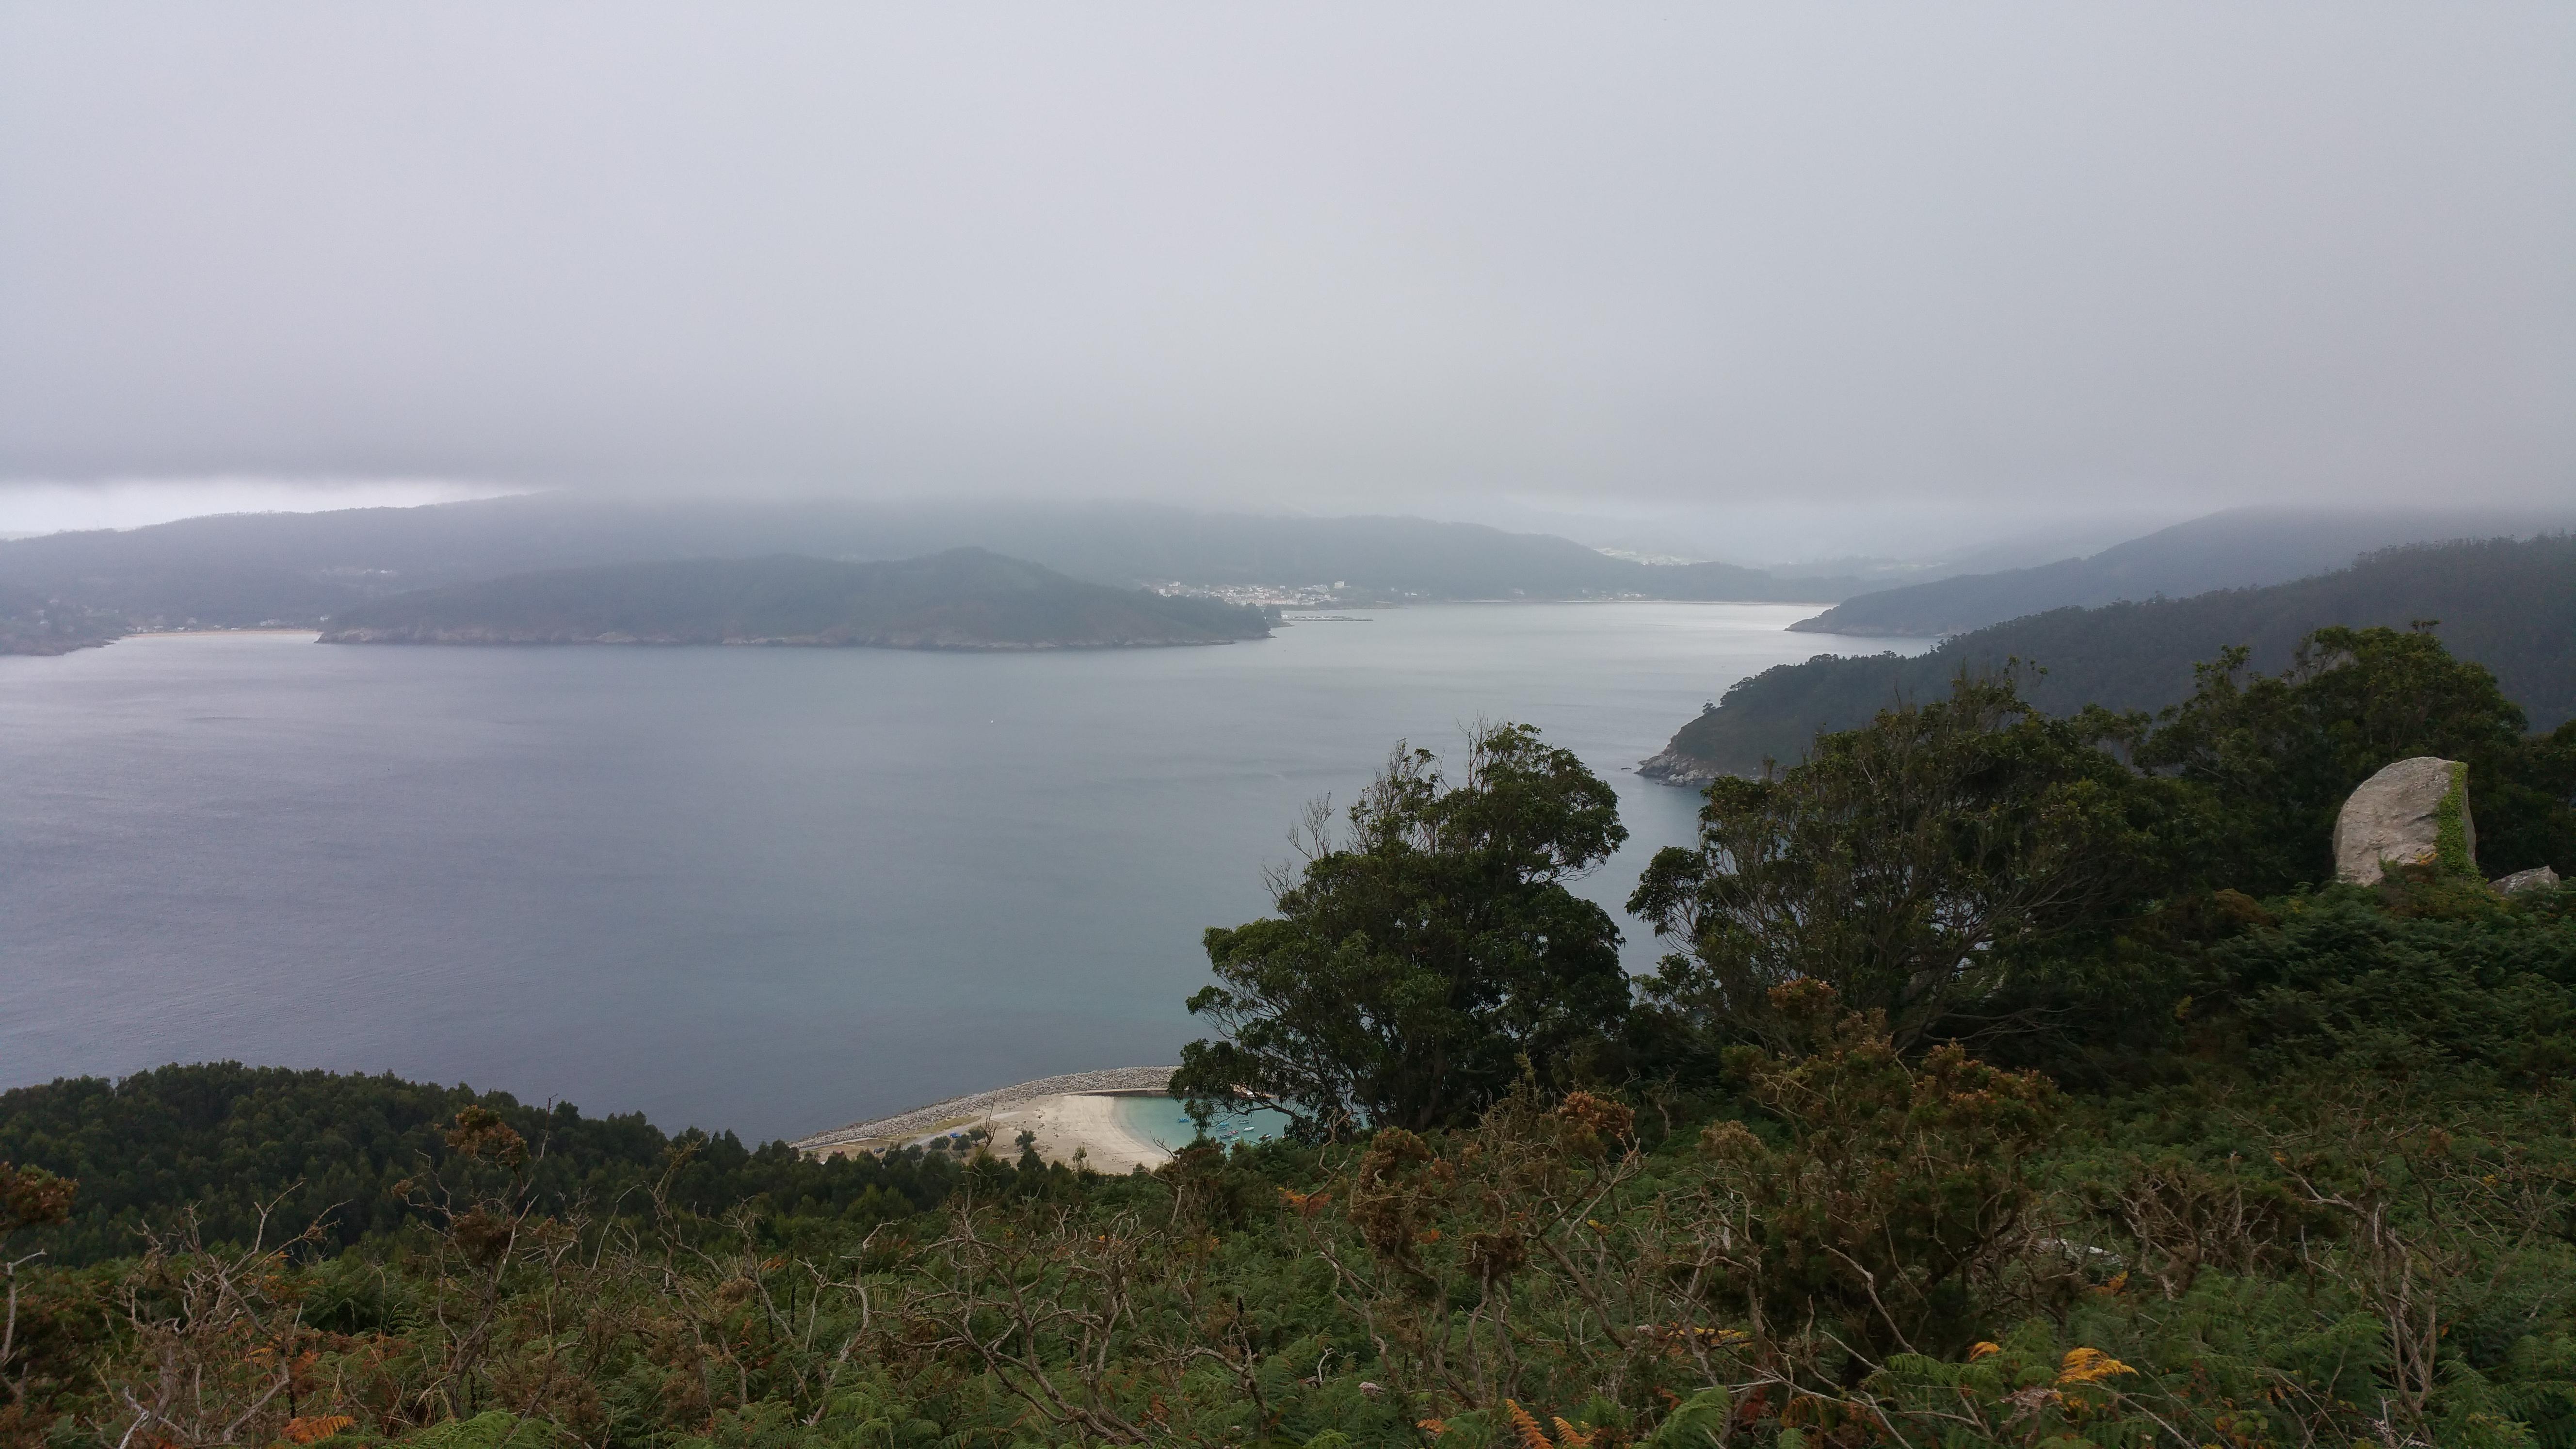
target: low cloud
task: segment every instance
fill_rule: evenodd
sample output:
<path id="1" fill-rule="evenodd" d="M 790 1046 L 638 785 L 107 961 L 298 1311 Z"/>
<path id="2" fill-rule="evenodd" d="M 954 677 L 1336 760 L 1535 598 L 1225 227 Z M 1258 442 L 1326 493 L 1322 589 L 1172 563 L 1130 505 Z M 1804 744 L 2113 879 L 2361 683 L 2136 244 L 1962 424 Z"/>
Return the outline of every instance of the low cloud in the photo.
<path id="1" fill-rule="evenodd" d="M 1609 12 L 1552 5 L 1040 8 L 241 4 L 12 7 L 0 12 L 0 478 L 448 478 L 597 490 L 1158 497 L 1208 506 L 1799 515 L 1901 538 L 1942 512 L 2192 511 L 2248 501 L 2538 501 L 2576 483 L 2576 10 L 2565 6 L 1707 7 Z"/>
<path id="2" fill-rule="evenodd" d="M 124 529 L 212 513 L 305 512 L 372 507 L 407 507 L 502 496 L 519 490 L 493 484 L 443 480 L 214 477 L 108 480 L 82 483 L 0 482 L 0 537 L 92 529 Z"/>

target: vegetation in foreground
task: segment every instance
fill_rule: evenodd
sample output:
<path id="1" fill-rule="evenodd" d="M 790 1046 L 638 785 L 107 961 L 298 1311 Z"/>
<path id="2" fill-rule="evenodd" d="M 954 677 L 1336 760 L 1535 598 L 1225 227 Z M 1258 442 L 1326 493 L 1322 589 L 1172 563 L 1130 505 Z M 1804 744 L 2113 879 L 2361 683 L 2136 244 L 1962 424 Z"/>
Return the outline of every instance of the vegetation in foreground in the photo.
<path id="1" fill-rule="evenodd" d="M 875 1446 L 1157 1442 L 1609 1449 L 1619 1445 L 2561 1445 L 2576 1434 L 2576 889 L 2498 897 L 2476 878 L 2426 869 L 2369 889 L 2319 884 L 2318 814 L 2345 776 L 2408 755 L 2483 741 L 2508 761 L 2529 744 L 2492 681 L 2419 633 L 2336 636 L 2304 673 L 2264 682 L 2220 666 L 2167 718 L 2040 716 L 1994 679 L 1822 742 L 1800 769 L 1712 791 L 1700 848 L 1666 853 L 1631 904 L 1674 948 L 1639 1000 L 1596 990 L 1607 916 L 1570 909 L 1563 883 L 1616 841 L 1606 788 L 1523 729 L 1485 730 L 1457 777 L 1406 753 L 1279 889 L 1279 915 L 1209 937 L 1217 977 L 1186 1091 L 1270 1093 L 1298 1111 L 1302 1139 L 1227 1153 L 1201 1145 L 1157 1174 L 1110 1179 L 999 1157 L 823 1164 L 394 1082 L 201 1068 L 14 1092 L 0 1106 L 0 1225 L 10 1233 L 0 1432 L 25 1445 Z M 2567 795 L 2529 781 L 2497 811 L 2541 841 L 2567 828 Z"/>

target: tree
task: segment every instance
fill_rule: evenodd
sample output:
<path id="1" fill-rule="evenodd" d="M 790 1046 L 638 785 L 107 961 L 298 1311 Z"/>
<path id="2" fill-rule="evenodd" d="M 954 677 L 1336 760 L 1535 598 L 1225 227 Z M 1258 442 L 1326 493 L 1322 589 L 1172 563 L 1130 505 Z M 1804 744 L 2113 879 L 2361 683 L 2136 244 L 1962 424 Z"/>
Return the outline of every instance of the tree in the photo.
<path id="1" fill-rule="evenodd" d="M 1847 1013 L 1830 988 L 1802 981 L 1770 993 L 1794 1049 L 1782 1055 L 1739 1049 L 1734 1058 L 1749 1096 L 1787 1130 L 1776 1146 L 1734 1120 L 1712 1124 L 1701 1137 L 1704 1153 L 1722 1163 L 1717 1201 L 1729 1230 L 1701 1235 L 1717 1244 L 1711 1296 L 1727 1313 L 1782 1344 L 1787 1365 L 1834 1364 L 1848 1384 L 1895 1352 L 1966 1353 L 2000 1276 L 2066 1277 L 2067 1261 L 2034 1275 L 2037 1188 L 2025 1164 L 2045 1146 L 2061 1113 L 2058 1092 L 2044 1075 L 1998 1070 L 1952 1042 L 1910 1059 L 1898 1052 L 1879 1013 Z"/>
<path id="2" fill-rule="evenodd" d="M 2196 667 L 2197 688 L 2187 702 L 2166 710 L 2138 746 L 2137 763 L 2207 789 L 2214 831 L 2194 852 L 2218 882 L 2260 895 L 2331 878 L 2333 821 L 2349 793 L 2383 766 L 2413 756 L 2434 755 L 2466 762 L 2482 865 L 2493 875 L 2547 863 L 2576 872 L 2576 814 L 2568 806 L 2576 784 L 2576 728 L 2539 738 L 2525 736 L 2525 717 L 2483 665 L 2451 657 L 2426 619 L 2406 633 L 2383 627 L 2318 629 L 2301 642 L 2291 668 L 2278 676 L 2246 676 L 2243 647 Z"/>
<path id="3" fill-rule="evenodd" d="M 12 1378 L 9 1371 L 19 1357 L 18 1330 L 21 1268 L 44 1255 L 41 1250 L 19 1256 L 7 1240 L 21 1228 L 57 1225 L 67 1220 L 78 1184 L 34 1166 L 21 1168 L 0 1160 L 0 1296 L 5 1296 L 5 1309 L 0 1309 L 0 1381 L 8 1382 L 13 1407 L 23 1407 L 27 1377 L 22 1371 Z"/>
<path id="4" fill-rule="evenodd" d="M 1504 723 L 1472 730 L 1464 770 L 1452 781 L 1431 752 L 1400 746 L 1348 813 L 1349 840 L 1332 840 L 1328 802 L 1314 805 L 1300 837 L 1303 869 L 1275 871 L 1271 884 L 1278 915 L 1205 935 L 1216 982 L 1191 997 L 1188 1009 L 1216 1024 L 1222 1037 L 1189 1044 L 1172 1088 L 1200 1113 L 1250 1097 L 1288 1112 L 1306 1135 L 1324 1135 L 1356 1123 L 1424 1127 L 1469 1121 L 1525 1074 L 1558 1081 L 1585 1043 L 1602 1040 L 1624 1019 L 1631 993 L 1617 953 L 1621 935 L 1605 910 L 1574 895 L 1565 884 L 1597 866 L 1625 840 L 1612 789 L 1568 751 L 1543 744 L 1535 728 Z"/>
<path id="5" fill-rule="evenodd" d="M 1984 992 L 2036 946 L 2104 928 L 2158 892 L 2168 880 L 2159 842 L 2173 791 L 2128 769 L 2101 745 L 2120 720 L 2095 711 L 2074 722 L 2046 717 L 2022 701 L 2009 674 L 1993 679 L 1957 678 L 1949 700 L 1886 710 L 1864 729 L 1817 736 L 1806 763 L 1759 780 L 1723 777 L 1710 785 L 1697 848 L 1667 847 L 1648 867 L 1628 907 L 1678 946 L 1648 990 L 1662 1011 L 1701 1032 L 1761 1034 L 1774 988 L 1796 981 L 1822 982 L 1856 1010 L 1885 1012 L 1899 1046 L 1910 1046 L 1941 1016 Z"/>

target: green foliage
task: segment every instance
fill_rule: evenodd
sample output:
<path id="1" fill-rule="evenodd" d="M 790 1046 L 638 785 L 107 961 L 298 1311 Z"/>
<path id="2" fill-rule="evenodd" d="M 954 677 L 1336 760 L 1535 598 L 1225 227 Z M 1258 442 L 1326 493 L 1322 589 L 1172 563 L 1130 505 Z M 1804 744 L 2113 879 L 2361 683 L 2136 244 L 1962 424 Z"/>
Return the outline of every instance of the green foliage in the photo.
<path id="1" fill-rule="evenodd" d="M 1577 1067 L 1576 1054 L 1606 1039 L 1625 1014 L 1630 989 L 1618 959 L 1619 932 L 1605 911 L 1573 894 L 1564 882 L 1599 864 L 1625 839 L 1612 790 L 1568 751 L 1545 746 L 1534 728 L 1504 724 L 1476 729 L 1463 772 L 1451 781 L 1429 751 L 1400 749 L 1348 812 L 1349 841 L 1331 841 L 1320 801 L 1308 822 L 1303 870 L 1272 881 L 1278 916 L 1206 934 L 1206 948 L 1219 981 L 1191 997 L 1189 1009 L 1212 1020 L 1223 1036 L 1187 1046 L 1172 1089 L 1202 1110 L 1249 1095 L 1287 1110 L 1309 1136 L 1349 1130 L 1357 1122 L 1418 1127 L 1468 1122 L 1528 1072 L 1561 1084 Z"/>
<path id="2" fill-rule="evenodd" d="M 2199 669 L 2199 690 L 2156 720 L 2095 709 L 2061 720 L 2026 705 L 2016 676 L 1955 679 L 1949 700 L 1884 710 L 1866 728 L 1819 736 L 1805 764 L 1755 780 L 1721 778 L 1709 787 L 1698 848 L 1662 851 L 1629 904 L 1672 943 L 1637 1021 L 1636 1056 L 1666 1072 L 1689 1072 L 1729 1042 L 1763 1037 L 1770 989 L 1795 979 L 1826 982 L 1856 1006 L 1888 1012 L 1899 1040 L 1974 1038 L 2009 1058 L 2098 1077 L 2121 1069 L 2105 1060 L 2156 1040 L 2150 1001 L 2191 991 L 2172 946 L 2230 933 L 2254 905 L 2243 888 L 2278 893 L 2331 877 L 2333 820 L 2350 791 L 2393 760 L 2432 753 L 2459 761 L 2434 878 L 2387 887 L 2400 914 L 2470 920 L 2499 910 L 2468 850 L 2472 814 L 2491 873 L 2533 863 L 2518 851 L 2576 849 L 2562 741 L 2525 735 L 2522 717 L 2484 668 L 2452 658 L 2429 630 L 2317 630 L 2284 674 L 2247 677 L 2240 648 Z"/>
<path id="3" fill-rule="evenodd" d="M 2523 714 L 2483 666 L 2454 659 L 2430 629 L 2328 628 L 2303 640 L 2288 671 L 2270 676 L 2246 674 L 2247 651 L 2231 648 L 2198 669 L 2198 688 L 2137 740 L 2137 762 L 2207 789 L 2211 830 L 2193 851 L 2213 881 L 2261 894 L 2332 878 L 2331 838 L 2335 814 L 2353 789 L 2389 763 L 2421 754 L 2449 758 L 2467 765 L 2468 810 L 2476 825 L 2479 859 L 2469 865 L 2465 830 L 2454 833 L 2447 869 L 2461 875 L 2502 873 L 2565 859 L 2576 867 L 2576 815 L 2568 805 L 2576 783 L 2556 737 L 2528 737 Z"/>
<path id="4" fill-rule="evenodd" d="M 2403 915 L 2363 890 L 2342 888 L 2285 903 L 2272 925 L 2211 943 L 2195 951 L 2194 1029 L 2211 1049 L 2244 1053 L 2265 1070 L 2286 1070 L 2332 1060 L 2388 1080 L 2443 1079 L 2471 1070 L 2477 1077 L 2527 1086 L 2553 1082 L 2576 1070 L 2576 930 L 2547 917 L 2545 902 L 2490 905 L 2479 917 L 2464 919 Z"/>
<path id="5" fill-rule="evenodd" d="M 1748 1054 L 1743 1069 L 1748 1096 L 1785 1129 L 1786 1141 L 1775 1147 L 1740 1122 L 1721 1122 L 1703 1133 L 1702 1150 L 1724 1165 L 1739 1219 L 1727 1237 L 1745 1246 L 1721 1255 L 1712 1298 L 1789 1355 L 1847 1382 L 1897 1350 L 1964 1352 L 1977 1336 L 1979 1299 L 2048 1289 L 2030 1280 L 2028 1228 L 2037 1193 L 2026 1166 L 2056 1125 L 2056 1089 L 2037 1074 L 2001 1072 L 1949 1044 L 1909 1062 L 1886 1034 L 1883 1014 L 1845 1014 L 1830 989 L 1809 981 L 1774 989 L 1781 1016 L 1808 1039 L 1794 1056 Z M 2063 1265 L 2042 1264 L 2038 1278 L 2064 1278 Z"/>
<path id="6" fill-rule="evenodd" d="M 77 1185 L 40 1167 L 19 1168 L 0 1160 L 0 1240 L 23 1228 L 53 1226 L 68 1220 Z"/>
<path id="7" fill-rule="evenodd" d="M 1455 783 L 1421 752 L 1400 754 L 1351 813 L 1352 836 L 1276 882 L 1279 916 L 1209 937 L 1220 984 L 1194 1002 L 1229 1031 L 1193 1050 L 1184 1087 L 1212 1103 L 1249 1089 L 1302 1110 L 1314 1141 L 1186 1150 L 1158 1172 L 1113 1179 L 988 1155 L 804 1164 L 781 1150 L 389 1079 L 204 1066 L 0 1096 L 0 1232 L 8 1233 L 0 1445 L 73 1449 L 422 1444 L 432 1449 L 910 1449 L 1031 1444 L 1604 1449 L 1651 1446 L 2576 1445 L 2576 887 L 2504 898 L 2457 874 L 2247 895 L 2231 871 L 2296 882 L 2321 801 L 2392 754 L 2447 751 L 2488 791 L 2540 751 L 2488 679 L 2418 631 L 2323 634 L 2289 675 L 2248 680 L 2226 659 L 2159 728 L 2138 717 L 2047 718 L 1995 680 L 1820 743 L 1808 765 L 1713 792 L 1701 848 L 1660 859 L 1638 901 L 1686 946 L 1626 1045 L 1636 1076 L 1615 1093 L 1597 1079 L 1626 1000 L 1609 919 L 1564 889 L 1620 838 L 1608 787 L 1524 728 L 1485 730 Z"/>
<path id="8" fill-rule="evenodd" d="M 2173 792 L 2125 768 L 2099 747 L 2100 722 L 2054 720 L 2027 707 L 2009 677 L 1956 680 L 1949 700 L 1882 712 L 1868 728 L 1820 737 L 1807 763 L 1759 781 L 1724 778 L 1710 786 L 1697 848 L 1667 848 L 1652 861 L 1628 907 L 1676 945 L 1648 990 L 1657 1007 L 1706 1035 L 1760 1029 L 1771 990 L 1792 981 L 1823 981 L 1856 1007 L 1887 1012 L 1906 1043 L 1970 999 L 1992 999 L 2007 975 L 2030 966 L 2034 952 L 2119 921 L 2163 889 L 2173 870 L 2162 857 Z"/>
<path id="9" fill-rule="evenodd" d="M 404 1228 L 339 1251 L 226 1248 L 167 1231 L 125 1263 L 22 1269 L 18 1338 L 26 1408 L 0 1410 L 10 1443 L 108 1449 L 149 1409 L 170 1445 L 236 1443 L 488 1445 L 529 1435 L 620 1449 L 928 1449 L 941 1444 L 1145 1443 L 1611 1449 L 1631 1444 L 2571 1444 L 2576 1433 L 2576 1102 L 2563 1042 L 2576 975 L 2576 890 L 2459 917 L 2419 914 L 2382 892 L 2348 888 L 2230 904 L 2158 939 L 2192 993 L 2139 1085 L 2073 1092 L 1940 1041 L 1909 1052 L 1813 982 L 1782 989 L 1767 1047 L 1737 1047 L 1718 1095 L 1513 1092 L 1473 1123 L 1322 1147 L 1198 1148 L 1156 1175 L 1109 1179 L 981 1158 L 960 1167 L 940 1208 L 888 1222 L 830 1221 L 783 1245 L 760 1217 L 668 1201 L 613 1215 L 549 1200 L 534 1182 L 552 1154 L 494 1099 L 468 1100 L 427 1128 L 442 1157 L 410 1182 Z"/>
<path id="10" fill-rule="evenodd" d="M 2451 878 L 2474 880 L 2481 877 L 2469 838 L 2468 785 L 2469 766 L 2454 761 L 2449 768 L 2450 783 L 2437 808 L 2437 834 L 2436 861 L 2440 874 Z"/>
<path id="11" fill-rule="evenodd" d="M 445 1421 L 423 1430 L 404 1441 L 415 1449 L 552 1449 L 558 1436 L 554 1426 L 543 1421 L 528 1421 L 501 1410 L 488 1410 L 470 1419 Z"/>
<path id="12" fill-rule="evenodd" d="M 667 1136 L 636 1115 L 587 1118 L 569 1104 L 529 1107 L 509 1096 L 374 1077 L 219 1064 L 163 1067 L 115 1081 L 81 1077 L 0 1093 L 0 1157 L 79 1181 L 78 1205 L 69 1222 L 24 1235 L 60 1262 L 83 1263 L 136 1252 L 145 1227 L 168 1227 L 183 1209 L 193 1209 L 209 1242 L 248 1242 L 266 1216 L 276 1229 L 326 1218 L 322 1241 L 337 1248 L 420 1219 L 395 1186 L 454 1157 L 446 1126 L 461 1112 L 484 1113 L 529 1145 L 533 1189 L 548 1203 L 635 1209 L 652 1190 L 704 1212 L 760 1196 L 781 1239 L 816 1221 L 867 1225 L 910 1215 L 944 1198 L 956 1179 L 956 1167 L 927 1154 L 808 1162 L 778 1142 L 747 1150 L 731 1133 Z"/>
<path id="13" fill-rule="evenodd" d="M 2032 705 L 2068 717 L 2088 706 L 2153 711 L 2180 703 L 2199 686 L 2194 667 L 2233 646 L 2246 646 L 2252 667 L 2275 672 L 2291 665 L 2300 641 L 2325 625 L 2403 629 L 2416 619 L 2440 619 L 2439 633 L 2454 655 L 2484 665 L 2544 731 L 2576 719 L 2576 536 L 2529 539 L 2469 541 L 2388 549 L 2341 571 L 2276 586 L 2037 613 L 1956 635 L 1922 656 L 1829 656 L 1765 671 L 1730 688 L 1718 708 L 1681 727 L 1668 748 L 1727 772 L 1758 775 L 1768 760 L 1797 761 L 1818 732 L 1854 728 L 1899 702 L 1937 698 L 1956 675 L 1991 673 L 2016 658 L 2048 667 L 2028 692 Z"/>

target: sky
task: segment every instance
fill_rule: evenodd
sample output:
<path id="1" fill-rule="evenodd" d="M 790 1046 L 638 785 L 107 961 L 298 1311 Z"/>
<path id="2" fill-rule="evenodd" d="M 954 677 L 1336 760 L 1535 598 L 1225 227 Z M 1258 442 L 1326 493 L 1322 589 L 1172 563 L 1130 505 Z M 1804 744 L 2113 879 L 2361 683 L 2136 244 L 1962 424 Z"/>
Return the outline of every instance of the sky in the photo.
<path id="1" fill-rule="evenodd" d="M 1065 5 L 0 2 L 0 533 L 31 519 L 554 488 L 630 493 L 1153 498 L 1202 506 L 1573 520 L 1646 543 L 1719 522 L 1772 545 L 1887 552 L 1935 535 L 2092 516 L 2168 518 L 2244 502 L 2554 502 L 2576 498 L 2576 5 L 1532 4 Z"/>

